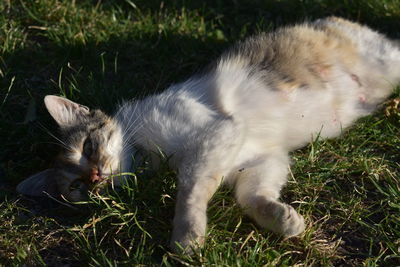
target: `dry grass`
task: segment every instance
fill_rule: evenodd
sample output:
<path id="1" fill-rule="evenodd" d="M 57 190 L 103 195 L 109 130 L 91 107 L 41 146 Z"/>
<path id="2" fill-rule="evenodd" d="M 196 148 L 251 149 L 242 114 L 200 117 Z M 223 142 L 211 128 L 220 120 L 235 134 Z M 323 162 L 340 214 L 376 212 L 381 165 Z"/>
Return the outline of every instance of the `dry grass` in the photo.
<path id="1" fill-rule="evenodd" d="M 394 37 L 399 37 L 400 4 L 395 0 L 337 1 L 333 0 L 253 1 L 175 1 L 171 3 L 155 1 L 96 1 L 22 0 L 0 2 L 0 198 L 0 266 L 56 266 L 64 264 L 98 266 L 144 265 L 229 266 L 394 266 L 400 265 L 400 228 L 399 135 L 400 117 L 393 101 L 385 104 L 387 108 L 361 121 L 340 139 L 316 142 L 293 154 L 292 176 L 283 196 L 284 200 L 294 205 L 306 218 L 308 226 L 302 237 L 286 240 L 261 230 L 242 214 L 228 189 L 222 189 L 214 196 L 209 209 L 209 227 L 206 247 L 199 253 L 191 257 L 172 254 L 167 246 L 170 235 L 175 193 L 175 174 L 166 168 L 151 176 L 137 173 L 131 184 L 118 192 L 112 192 L 102 197 L 94 196 L 89 203 L 71 208 L 50 199 L 25 199 L 15 194 L 15 185 L 27 176 L 49 167 L 58 147 L 48 132 L 56 133 L 55 127 L 41 103 L 45 94 L 60 94 L 92 107 L 100 107 L 110 112 L 121 99 L 139 97 L 162 90 L 170 84 L 182 80 L 203 67 L 235 41 L 260 31 L 269 30 L 281 25 L 328 15 L 337 15 L 363 22 Z"/>

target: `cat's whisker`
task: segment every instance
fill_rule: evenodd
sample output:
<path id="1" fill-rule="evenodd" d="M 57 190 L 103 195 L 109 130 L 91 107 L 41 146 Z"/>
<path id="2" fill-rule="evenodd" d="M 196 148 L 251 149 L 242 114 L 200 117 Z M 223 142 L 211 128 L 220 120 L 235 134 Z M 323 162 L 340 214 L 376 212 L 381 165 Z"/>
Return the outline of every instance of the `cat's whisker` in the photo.
<path id="1" fill-rule="evenodd" d="M 126 121 L 127 117 L 126 111 L 127 107 L 131 105 L 131 101 L 127 101 L 129 102 L 126 102 L 119 108 L 118 115 L 115 116 L 115 118 L 121 118 L 121 123 L 123 123 L 127 125 L 131 125 L 130 124 L 131 119 L 135 112 L 136 108 L 136 106 L 135 105 L 133 111 L 130 112 L 130 118 L 127 120 Z"/>
<path id="2" fill-rule="evenodd" d="M 133 142 L 133 143 L 125 145 L 122 150 L 122 152 L 129 152 L 131 148 L 136 147 L 134 146 L 138 144 L 135 142 Z"/>
<path id="3" fill-rule="evenodd" d="M 137 127 L 135 128 L 130 132 L 129 133 L 128 137 L 127 135 L 126 137 L 128 138 L 125 138 L 125 136 L 123 136 L 124 140 L 124 142 L 127 141 L 125 142 L 129 142 L 130 138 L 131 140 L 133 136 L 134 137 L 139 130 L 143 127 L 143 123 L 141 124 L 139 124 L 133 127 Z M 134 120 L 136 121 L 139 119 Z"/>
<path id="4" fill-rule="evenodd" d="M 138 117 L 129 128 L 130 128 L 130 130 L 125 132 L 122 136 L 124 142 L 129 142 L 133 137 L 140 129 L 143 125 L 144 124 L 134 125 L 138 121 Z M 131 131 L 131 129 L 133 126 L 134 128 Z"/>
<path id="5" fill-rule="evenodd" d="M 114 118 L 117 118 L 120 114 L 122 110 L 122 108 L 126 103 L 127 102 L 123 103 L 118 103 L 120 104 L 116 105 L 120 107 L 118 108 L 116 113 L 114 114 Z"/>
<path id="6" fill-rule="evenodd" d="M 41 130 L 43 130 L 57 141 L 60 143 L 57 143 L 66 149 L 70 151 L 73 151 L 73 149 L 59 138 L 57 137 L 53 134 L 43 125 L 39 123 L 38 125 L 43 129 Z"/>
<path id="7" fill-rule="evenodd" d="M 122 151 L 125 152 L 130 150 L 131 148 L 136 147 L 134 146 L 138 144 L 135 142 L 130 142 L 132 143 L 127 143 L 123 145 Z"/>
<path id="8" fill-rule="evenodd" d="M 64 145 L 57 142 L 45 142 L 43 143 L 49 144 L 53 144 L 59 146 L 68 150 L 70 151 L 72 150 L 68 147 L 67 147 Z"/>
<path id="9" fill-rule="evenodd" d="M 143 110 L 142 113 L 137 116 L 136 117 L 132 123 L 132 118 L 133 118 L 136 112 L 137 106 L 138 105 L 134 105 L 134 109 L 131 112 L 130 117 L 128 121 L 125 125 L 129 125 L 128 126 L 124 131 L 123 133 L 123 137 L 127 134 L 125 133 L 129 133 L 131 128 L 135 126 L 135 122 L 136 124 L 137 120 L 139 120 L 143 113 Z"/>

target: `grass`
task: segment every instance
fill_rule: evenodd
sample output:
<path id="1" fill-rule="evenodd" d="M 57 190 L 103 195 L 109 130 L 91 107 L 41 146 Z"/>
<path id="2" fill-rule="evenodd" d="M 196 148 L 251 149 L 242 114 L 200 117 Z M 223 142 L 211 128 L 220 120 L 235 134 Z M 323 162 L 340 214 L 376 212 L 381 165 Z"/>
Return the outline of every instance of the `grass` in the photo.
<path id="1" fill-rule="evenodd" d="M 15 186 L 29 175 L 49 167 L 58 149 L 49 132 L 56 133 L 56 127 L 41 102 L 45 94 L 60 94 L 93 108 L 98 107 L 111 112 L 120 100 L 143 96 L 162 90 L 172 83 L 181 81 L 206 65 L 234 42 L 252 34 L 299 21 L 331 15 L 338 15 L 365 23 L 395 38 L 399 38 L 400 5 L 397 0 L 338 1 L 333 0 L 207 1 L 115 1 L 7 0 L 0 3 L 0 266 L 117 266 L 147 265 L 228 266 L 400 266 L 400 225 L 399 138 L 400 114 L 395 110 L 387 117 L 382 110 L 360 121 L 339 139 L 319 141 L 293 153 L 292 176 L 282 195 L 285 201 L 294 205 L 306 217 L 307 229 L 301 237 L 286 240 L 257 228 L 240 210 L 228 189 L 221 189 L 210 202 L 207 244 L 199 253 L 192 256 L 182 256 L 171 253 L 167 246 L 170 235 L 176 186 L 175 173 L 166 168 L 151 176 L 140 173 L 133 174 L 131 184 L 116 192 L 112 191 L 102 197 L 95 196 L 85 205 L 66 206 L 50 199 L 28 199 L 15 194 Z"/>

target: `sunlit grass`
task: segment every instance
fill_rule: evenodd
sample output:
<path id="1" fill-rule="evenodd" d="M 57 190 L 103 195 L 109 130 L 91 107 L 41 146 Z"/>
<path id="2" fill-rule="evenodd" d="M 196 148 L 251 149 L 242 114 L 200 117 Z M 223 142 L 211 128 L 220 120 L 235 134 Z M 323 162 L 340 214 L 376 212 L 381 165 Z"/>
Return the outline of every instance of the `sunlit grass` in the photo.
<path id="1" fill-rule="evenodd" d="M 394 37 L 399 37 L 400 5 L 397 0 L 336 1 L 332 0 L 282 1 L 175 1 L 171 3 L 156 1 L 96 1 L 22 0 L 0 2 L 0 198 L 0 266 L 50 266 L 66 264 L 73 266 L 131 266 L 135 265 L 240 266 L 394 266 L 399 265 L 400 237 L 399 126 L 400 113 L 393 109 L 388 117 L 383 109 L 364 119 L 338 139 L 316 142 L 294 153 L 289 182 L 281 197 L 306 217 L 307 229 L 302 236 L 287 240 L 257 228 L 241 211 L 228 188 L 223 188 L 213 197 L 208 211 L 209 227 L 205 248 L 193 256 L 175 255 L 168 248 L 172 222 L 176 189 L 175 173 L 164 166 L 156 173 L 135 173 L 128 186 L 101 196 L 93 195 L 87 204 L 66 205 L 49 199 L 26 199 L 16 195 L 15 185 L 30 175 L 49 167 L 59 148 L 48 132 L 56 133 L 55 125 L 43 107 L 42 100 L 45 94 L 60 94 L 93 108 L 101 108 L 111 113 L 120 101 L 161 91 L 173 82 L 179 82 L 200 70 L 238 39 L 283 25 L 333 14 L 363 22 Z"/>

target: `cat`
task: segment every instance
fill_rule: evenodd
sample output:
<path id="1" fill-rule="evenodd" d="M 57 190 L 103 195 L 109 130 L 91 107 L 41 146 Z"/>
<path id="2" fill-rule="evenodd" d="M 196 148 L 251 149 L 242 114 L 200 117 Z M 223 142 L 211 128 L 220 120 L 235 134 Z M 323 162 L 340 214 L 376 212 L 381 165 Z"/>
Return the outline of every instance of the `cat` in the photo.
<path id="1" fill-rule="evenodd" d="M 226 52 L 203 73 L 196 75 L 181 83 L 173 85 L 160 94 L 126 102 L 119 107 L 115 115 L 109 116 L 98 110 L 91 111 L 86 107 L 61 97 L 50 95 L 45 97 L 44 102 L 50 114 L 60 126 L 62 143 L 65 147 L 58 158 L 54 167 L 37 174 L 20 183 L 17 189 L 20 193 L 31 195 L 41 195 L 43 191 L 53 194 L 57 192 L 69 200 L 76 201 L 83 199 L 89 190 L 95 190 L 111 183 L 123 183 L 125 177 L 106 178 L 112 175 L 136 169 L 131 164 L 133 155 L 161 150 L 172 158 L 168 163 L 178 172 L 178 188 L 171 244 L 174 249 L 188 252 L 202 245 L 206 234 L 206 209 L 209 201 L 221 183 L 234 186 L 236 199 L 246 214 L 262 227 L 287 237 L 299 235 L 305 230 L 304 218 L 291 206 L 280 201 L 280 192 L 287 180 L 289 161 L 288 153 L 318 138 L 330 138 L 338 136 L 359 118 L 374 111 L 379 103 L 389 96 L 400 81 L 400 46 L 395 40 L 391 40 L 367 27 L 341 18 L 329 17 L 310 22 L 278 29 L 271 33 L 262 33 L 238 43 Z"/>

